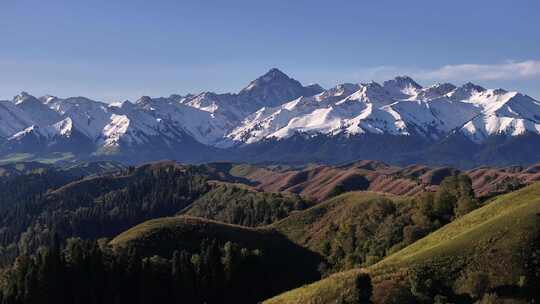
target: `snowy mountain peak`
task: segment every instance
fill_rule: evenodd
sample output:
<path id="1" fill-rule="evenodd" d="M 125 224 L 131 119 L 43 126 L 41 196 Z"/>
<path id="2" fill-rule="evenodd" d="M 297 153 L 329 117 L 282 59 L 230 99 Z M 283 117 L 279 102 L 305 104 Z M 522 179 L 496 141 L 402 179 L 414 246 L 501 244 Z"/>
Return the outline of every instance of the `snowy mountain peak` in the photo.
<path id="1" fill-rule="evenodd" d="M 268 82 L 279 79 L 290 79 L 290 77 L 283 72 L 277 68 L 272 68 L 265 74 L 258 79 L 259 80 L 264 82 Z"/>
<path id="2" fill-rule="evenodd" d="M 470 82 L 467 82 L 467 83 L 457 88 L 448 94 L 448 96 L 456 100 L 465 100 L 471 98 L 473 95 L 486 91 L 486 89 L 480 86 Z"/>
<path id="3" fill-rule="evenodd" d="M 383 83 L 383 87 L 395 98 L 400 99 L 405 99 L 415 95 L 422 89 L 422 86 L 415 82 L 411 77 L 407 76 L 398 76 L 391 80 L 388 80 Z"/>
<path id="4" fill-rule="evenodd" d="M 456 89 L 456 86 L 450 83 L 437 83 L 437 84 L 424 88 L 419 92 L 416 98 L 420 100 L 427 100 L 444 96 L 448 94 Z"/>
<path id="5" fill-rule="evenodd" d="M 59 100 L 59 98 L 55 96 L 50 95 L 46 95 L 39 98 L 39 100 L 43 103 L 48 105 L 54 103 L 54 102 Z"/>
<path id="6" fill-rule="evenodd" d="M 25 112 L 33 121 L 35 123 L 42 126 L 46 126 L 53 123 L 57 122 L 61 118 L 58 113 L 51 109 L 40 100 L 33 96 L 25 92 L 23 92 L 18 95 L 14 97 L 13 101 L 16 106 L 17 107 Z"/>
<path id="7" fill-rule="evenodd" d="M 461 86 L 461 88 L 468 90 L 473 90 L 479 92 L 485 91 L 486 89 L 482 87 L 471 82 L 468 82 Z"/>
<path id="8" fill-rule="evenodd" d="M 435 90 L 441 94 L 442 95 L 444 95 L 456 89 L 457 87 L 454 85 L 450 83 L 438 83 L 434 85 L 429 87 L 428 89 Z"/>
<path id="9" fill-rule="evenodd" d="M 147 104 L 152 102 L 152 98 L 148 96 L 141 96 L 136 102 L 136 104 Z"/>
<path id="10" fill-rule="evenodd" d="M 271 69 L 238 93 L 221 94 L 206 92 L 195 95 L 175 95 L 153 98 L 144 95 L 134 103 L 127 101 L 108 104 L 81 97 L 61 98 L 46 96 L 37 99 L 24 91 L 10 101 L 0 102 L 0 137 L 6 144 L 33 145 L 32 151 L 62 145 L 67 151 L 83 142 L 92 152 L 109 147 L 122 149 L 147 145 L 153 149 L 177 149 L 189 142 L 220 148 L 248 144 L 273 138 L 282 139 L 298 134 L 330 136 L 368 134 L 385 134 L 399 136 L 420 136 L 424 139 L 436 141 L 458 132 L 479 143 L 493 134 L 519 135 L 529 132 L 540 134 L 540 103 L 529 96 L 500 89 L 485 89 L 469 82 L 459 87 L 449 83 L 440 83 L 424 88 L 407 76 L 398 76 L 381 84 L 376 82 L 355 84 L 345 83 L 326 90 L 317 84 L 306 86 L 277 69 Z"/>
<path id="11" fill-rule="evenodd" d="M 314 84 L 310 84 L 306 86 L 305 87 L 307 91 L 315 92 L 314 93 L 316 94 L 324 91 L 324 88 L 318 84 L 316 83 L 312 83 Z M 312 95 L 314 95 L 313 93 Z"/>
<path id="12" fill-rule="evenodd" d="M 17 133 L 10 137 L 9 140 L 19 141 L 30 136 L 40 137 L 42 138 L 49 139 L 60 136 L 68 138 L 70 137 L 73 131 L 73 122 L 69 117 L 49 126 L 41 127 L 38 125 L 32 125 Z"/>
<path id="13" fill-rule="evenodd" d="M 124 100 L 126 101 L 122 101 L 114 102 L 109 104 L 109 107 L 113 107 L 122 109 L 131 109 L 136 106 L 134 104 L 128 100 Z"/>
<path id="14" fill-rule="evenodd" d="M 405 75 L 401 75 L 403 76 L 397 76 L 393 79 L 385 81 L 384 81 L 383 85 L 386 87 L 390 86 L 394 86 L 398 87 L 403 88 L 411 87 L 416 89 L 420 89 L 423 87 L 420 85 L 410 77 Z"/>
<path id="15" fill-rule="evenodd" d="M 378 90 L 383 89 L 383 86 L 377 82 L 373 81 L 371 81 L 367 83 L 362 83 L 361 86 L 370 89 L 376 89 Z"/>
<path id="16" fill-rule="evenodd" d="M 323 92 L 317 95 L 317 99 L 319 100 L 323 100 L 329 97 L 341 97 L 343 98 L 348 96 L 358 91 L 361 87 L 359 84 L 345 83 L 338 85 Z"/>
<path id="17" fill-rule="evenodd" d="M 392 97 L 389 93 L 387 89 L 376 82 L 373 81 L 365 84 L 360 84 L 359 89 L 348 97 L 347 99 L 353 100 L 357 100 L 365 102 L 370 102 L 378 104 L 389 104 L 393 102 Z"/>
<path id="18" fill-rule="evenodd" d="M 394 82 L 412 86 L 418 89 L 422 88 L 418 83 L 409 76 L 405 75 L 398 75 L 400 76 L 396 76 L 393 80 L 390 80 L 390 82 L 394 81 Z"/>
<path id="19" fill-rule="evenodd" d="M 289 85 L 301 87 L 301 84 L 297 81 L 291 78 L 280 70 L 276 68 L 272 68 L 266 73 L 253 81 L 245 88 L 240 91 L 239 95 L 245 94 L 258 89 L 273 85 Z"/>
<path id="20" fill-rule="evenodd" d="M 23 91 L 18 95 L 13 98 L 13 102 L 18 105 L 24 102 L 40 102 L 38 99 L 28 93 Z"/>
<path id="21" fill-rule="evenodd" d="M 273 68 L 265 74 L 253 81 L 245 88 L 238 93 L 238 97 L 251 103 L 256 103 L 260 109 L 260 107 L 274 107 L 302 96 L 312 96 L 324 91 L 320 86 L 309 86 L 305 87 L 298 81 L 288 76 L 277 68 Z"/>

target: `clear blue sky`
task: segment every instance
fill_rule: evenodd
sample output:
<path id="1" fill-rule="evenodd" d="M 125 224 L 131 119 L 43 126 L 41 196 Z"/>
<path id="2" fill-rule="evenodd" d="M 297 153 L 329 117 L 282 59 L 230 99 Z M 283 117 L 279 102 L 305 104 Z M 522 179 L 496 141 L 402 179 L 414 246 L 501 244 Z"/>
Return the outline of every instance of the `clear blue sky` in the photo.
<path id="1" fill-rule="evenodd" d="M 104 101 L 134 99 L 141 95 L 160 96 L 212 90 L 219 92 L 236 91 L 271 67 L 278 67 L 291 76 L 305 83 L 317 82 L 326 87 L 342 82 L 357 82 L 386 79 L 396 74 L 408 74 L 424 85 L 437 81 L 450 81 L 458 84 L 470 80 L 488 87 L 501 87 L 522 91 L 536 98 L 540 98 L 540 0 L 444 1 L 328 1 L 278 0 L 266 1 L 206 0 L 188 1 L 94 0 L 90 1 L 52 0 L 0 0 L 0 98 L 7 99 L 24 90 L 36 95 L 51 94 L 61 96 L 83 95 Z"/>

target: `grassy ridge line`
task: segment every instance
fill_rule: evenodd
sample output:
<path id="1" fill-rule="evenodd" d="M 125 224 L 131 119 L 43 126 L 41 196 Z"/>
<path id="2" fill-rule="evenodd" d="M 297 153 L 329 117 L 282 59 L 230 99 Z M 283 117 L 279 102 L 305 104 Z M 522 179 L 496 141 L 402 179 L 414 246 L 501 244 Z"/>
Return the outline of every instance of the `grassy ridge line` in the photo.
<path id="1" fill-rule="evenodd" d="M 332 275 L 325 279 L 312 284 L 306 285 L 264 301 L 263 304 L 280 304 L 284 303 L 291 304 L 304 304 L 308 303 L 313 304 L 318 304 L 335 303 L 337 299 L 346 297 L 353 292 L 354 280 L 357 275 L 363 271 L 357 269 Z"/>
<path id="2" fill-rule="evenodd" d="M 112 246 L 124 246 L 132 242 L 144 243 L 146 239 L 156 233 L 167 233 L 182 234 L 191 230 L 203 231 L 207 233 L 218 234 L 236 238 L 239 237 L 234 233 L 260 234 L 266 235 L 274 233 L 272 230 L 253 228 L 237 225 L 224 223 L 207 219 L 183 215 L 184 216 L 158 218 L 150 220 L 131 228 L 115 237 L 110 243 Z"/>
<path id="3" fill-rule="evenodd" d="M 524 271 L 522 251 L 528 247 L 532 241 L 540 236 L 540 182 L 520 190 L 500 196 L 488 204 L 453 222 L 364 270 L 370 272 L 375 284 L 389 278 L 406 278 L 408 268 L 418 265 L 427 265 L 444 275 L 448 275 L 447 280 L 453 280 L 454 287 L 459 288 L 459 276 L 469 271 L 486 271 L 490 276 L 492 287 L 515 284 Z M 351 289 L 353 280 L 361 269 L 355 269 L 339 273 L 317 282 L 287 292 L 265 301 L 266 304 L 283 303 L 298 304 L 303 303 L 318 304 L 335 302 L 339 296 Z"/>
<path id="4" fill-rule="evenodd" d="M 459 245 L 465 245 L 479 238 L 484 238 L 488 235 L 503 237 L 507 233 L 511 233 L 519 228 L 523 231 L 538 229 L 539 224 L 538 217 L 535 213 L 540 212 L 540 182 L 518 191 L 500 196 L 489 204 L 468 214 L 398 252 L 388 257 L 371 268 L 377 268 L 381 266 L 402 261 L 409 261 L 423 258 L 426 252 L 432 251 L 441 254 L 441 250 L 447 253 L 459 253 L 463 248 Z"/>

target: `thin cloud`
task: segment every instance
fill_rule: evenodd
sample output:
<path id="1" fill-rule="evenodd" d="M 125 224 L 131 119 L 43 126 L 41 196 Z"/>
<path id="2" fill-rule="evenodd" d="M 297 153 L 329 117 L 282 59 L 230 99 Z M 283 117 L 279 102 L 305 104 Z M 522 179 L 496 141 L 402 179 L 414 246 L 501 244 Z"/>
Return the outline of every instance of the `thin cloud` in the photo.
<path id="1" fill-rule="evenodd" d="M 419 72 L 416 76 L 421 79 L 452 80 L 474 79 L 475 80 L 523 80 L 532 79 L 540 76 L 540 61 L 536 60 L 526 60 L 528 61 L 514 62 L 510 62 L 498 64 L 470 64 L 446 65 L 438 69 Z"/>
<path id="2" fill-rule="evenodd" d="M 363 82 L 374 81 L 381 82 L 395 77 L 399 75 L 407 75 L 418 81 L 424 85 L 430 85 L 436 82 L 450 82 L 458 85 L 469 81 L 478 82 L 482 85 L 488 87 L 492 86 L 521 91 L 539 97 L 540 89 L 533 83 L 540 79 L 540 60 L 509 61 L 500 63 L 486 64 L 463 64 L 447 65 L 431 68 L 411 66 L 384 65 L 368 67 L 352 67 L 345 70 L 338 71 L 318 70 L 304 71 L 304 78 L 313 81 L 322 81 L 323 86 L 332 87 L 337 83 L 350 82 L 354 82 L 358 83 Z"/>
<path id="3" fill-rule="evenodd" d="M 408 75 L 418 80 L 431 81 L 455 81 L 457 82 L 475 80 L 486 81 L 495 81 L 499 80 L 512 81 L 523 81 L 540 78 L 540 60 L 528 60 L 524 61 L 514 61 L 502 63 L 488 64 L 468 64 L 446 65 L 434 68 L 425 68 L 410 66 L 387 66 L 363 67 L 352 70 L 345 74 L 353 81 L 366 81 L 373 80 L 380 81 L 389 79 L 399 75 Z"/>

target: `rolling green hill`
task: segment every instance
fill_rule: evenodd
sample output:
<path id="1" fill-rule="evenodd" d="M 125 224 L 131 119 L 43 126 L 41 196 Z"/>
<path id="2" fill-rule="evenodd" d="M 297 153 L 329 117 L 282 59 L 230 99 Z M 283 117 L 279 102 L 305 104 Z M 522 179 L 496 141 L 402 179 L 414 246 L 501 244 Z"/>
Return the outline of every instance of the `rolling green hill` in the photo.
<path id="1" fill-rule="evenodd" d="M 339 303 L 348 303 L 347 299 L 351 298 L 354 292 L 354 284 L 355 279 L 361 270 L 356 269 L 335 274 L 315 283 L 298 288 L 267 300 L 262 303 L 267 304 L 316 304 Z M 351 301 L 350 303 L 356 303 Z"/>
<path id="2" fill-rule="evenodd" d="M 492 287 L 517 284 L 521 276 L 527 276 L 527 271 L 525 262 L 540 239 L 540 182 L 517 191 L 498 197 L 488 204 L 447 225 L 426 237 L 389 257 L 372 267 L 371 271 L 376 279 L 381 280 L 388 274 L 388 270 L 398 268 L 408 268 L 418 265 L 437 265 L 437 271 L 451 279 L 456 281 L 458 285 L 460 280 L 469 273 L 475 271 L 481 271 L 489 274 Z"/>
<path id="3" fill-rule="evenodd" d="M 540 273 L 539 259 L 540 253 L 540 182 L 517 191 L 498 197 L 486 205 L 462 217 L 366 269 L 371 275 L 376 288 L 390 281 L 409 286 L 414 284 L 419 272 L 429 273 L 430 284 L 438 285 L 439 290 L 424 291 L 437 293 L 446 288 L 455 294 L 471 294 L 470 285 L 471 278 L 481 274 L 488 290 L 497 293 L 502 297 L 524 296 L 528 291 L 528 297 L 532 296 L 531 288 L 538 286 Z M 338 295 L 350 288 L 350 283 L 357 274 L 357 270 L 352 270 L 332 276 L 308 286 L 290 291 L 264 303 L 328 303 L 336 300 L 321 295 Z"/>
<path id="4" fill-rule="evenodd" d="M 136 226 L 122 233 L 113 239 L 109 244 L 117 251 L 134 251 L 143 256 L 151 256 L 158 255 L 162 257 L 169 258 L 173 256 L 175 251 L 181 251 L 196 252 L 204 240 L 214 241 L 221 245 L 231 242 L 243 248 L 260 251 L 262 256 L 261 262 L 251 266 L 254 277 L 259 284 L 255 287 L 260 293 L 259 300 L 264 299 L 263 294 L 269 296 L 319 279 L 320 275 L 316 267 L 323 261 L 319 255 L 295 244 L 279 233 L 271 229 L 251 228 L 217 222 L 205 219 L 185 216 L 180 216 L 151 220 Z"/>
<path id="5" fill-rule="evenodd" d="M 294 213 L 282 220 L 271 225 L 296 243 L 317 252 L 326 257 L 327 261 L 325 272 L 330 273 L 358 267 L 364 267 L 377 262 L 389 254 L 398 250 L 415 241 L 440 226 L 440 222 L 423 213 L 419 206 L 423 203 L 414 199 L 370 192 L 349 192 L 326 201 L 308 209 Z"/>

